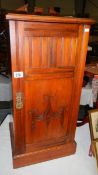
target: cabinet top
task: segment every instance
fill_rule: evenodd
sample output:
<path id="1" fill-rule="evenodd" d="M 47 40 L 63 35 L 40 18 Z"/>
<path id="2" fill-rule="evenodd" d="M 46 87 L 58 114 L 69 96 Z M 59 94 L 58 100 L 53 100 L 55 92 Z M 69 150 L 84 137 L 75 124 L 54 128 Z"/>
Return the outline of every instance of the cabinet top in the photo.
<path id="1" fill-rule="evenodd" d="M 59 23 L 63 23 L 78 24 L 94 24 L 95 22 L 95 20 L 91 19 L 82 18 L 66 17 L 50 16 L 43 16 L 37 15 L 21 14 L 15 14 L 10 13 L 6 15 L 6 19 L 11 20 L 25 21 L 40 22 L 48 22 Z"/>

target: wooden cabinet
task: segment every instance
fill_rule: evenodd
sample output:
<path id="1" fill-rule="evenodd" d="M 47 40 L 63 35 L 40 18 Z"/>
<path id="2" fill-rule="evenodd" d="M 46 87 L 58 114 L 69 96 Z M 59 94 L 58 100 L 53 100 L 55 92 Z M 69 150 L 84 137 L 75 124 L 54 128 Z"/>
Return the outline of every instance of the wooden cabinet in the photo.
<path id="1" fill-rule="evenodd" d="M 47 160 L 69 155 L 75 153 L 76 149 L 76 144 L 74 140 L 76 125 L 78 114 L 79 103 L 81 90 L 82 80 L 84 70 L 86 55 L 90 26 L 94 21 L 92 20 L 72 18 L 58 17 L 40 16 L 26 15 L 12 14 L 8 14 L 6 18 L 9 20 L 10 36 L 11 54 L 12 70 L 13 102 L 13 106 L 14 122 L 11 126 L 13 125 L 13 129 L 11 129 L 11 136 L 13 148 L 13 163 L 15 168 Z"/>

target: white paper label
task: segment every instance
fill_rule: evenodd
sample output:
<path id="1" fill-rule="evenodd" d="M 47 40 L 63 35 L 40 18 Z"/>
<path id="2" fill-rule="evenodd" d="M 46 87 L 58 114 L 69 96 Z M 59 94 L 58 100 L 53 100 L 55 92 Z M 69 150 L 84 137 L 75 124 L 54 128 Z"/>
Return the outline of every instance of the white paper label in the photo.
<path id="1" fill-rule="evenodd" d="M 22 78 L 23 76 L 23 72 L 14 72 L 14 78 Z"/>
<path id="2" fill-rule="evenodd" d="M 84 30 L 85 32 L 89 32 L 89 28 L 85 28 Z"/>

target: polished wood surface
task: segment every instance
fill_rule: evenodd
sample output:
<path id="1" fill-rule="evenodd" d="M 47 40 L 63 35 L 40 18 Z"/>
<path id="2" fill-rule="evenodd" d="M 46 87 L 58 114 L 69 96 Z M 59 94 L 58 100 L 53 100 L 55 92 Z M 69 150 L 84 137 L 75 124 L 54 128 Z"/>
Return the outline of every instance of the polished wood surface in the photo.
<path id="1" fill-rule="evenodd" d="M 20 14 L 22 15 L 17 14 L 13 14 L 11 13 L 10 15 L 10 13 L 6 15 L 6 19 L 10 20 L 14 20 L 17 21 L 15 20 L 22 21 L 33 21 L 34 23 L 34 21 L 38 22 L 36 21 L 45 22 L 43 21 L 47 22 L 46 21 L 48 22 L 59 23 L 57 22 L 62 23 L 68 23 L 72 24 L 70 23 L 75 24 L 73 23 L 77 24 L 75 23 L 80 24 L 90 24 L 90 25 L 95 23 L 96 22 L 92 19 L 80 18 L 68 17 L 64 17 L 50 16 L 46 16 L 34 15 Z"/>
<path id="2" fill-rule="evenodd" d="M 69 155 L 74 153 L 76 149 L 76 145 L 74 139 L 76 127 L 82 82 L 85 64 L 86 55 L 89 36 L 90 24 L 94 23 L 93 20 L 59 17 L 40 16 L 26 15 L 12 14 L 8 14 L 6 18 L 9 20 L 10 34 L 11 55 L 12 65 L 12 75 L 13 97 L 14 125 L 13 123 L 14 137 L 14 148 L 13 163 L 15 168 L 51 159 Z M 23 77 L 19 78 L 15 78 L 14 73 L 16 72 L 23 72 Z"/>

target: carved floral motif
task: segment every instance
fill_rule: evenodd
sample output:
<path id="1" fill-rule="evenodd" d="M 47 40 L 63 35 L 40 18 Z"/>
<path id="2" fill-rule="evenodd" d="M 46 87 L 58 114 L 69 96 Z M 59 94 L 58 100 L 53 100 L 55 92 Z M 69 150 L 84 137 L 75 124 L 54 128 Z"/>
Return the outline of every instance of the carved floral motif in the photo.
<path id="1" fill-rule="evenodd" d="M 49 95 L 45 96 L 44 95 L 44 99 L 46 104 L 46 108 L 43 113 L 37 113 L 39 112 L 35 109 L 32 109 L 32 111 L 30 111 L 30 113 L 32 117 L 32 123 L 34 128 L 36 126 L 36 122 L 39 121 L 45 121 L 48 128 L 48 126 L 51 120 L 56 119 L 54 118 L 59 118 L 60 120 L 61 126 L 63 126 L 64 119 L 65 107 L 66 106 L 60 106 L 58 110 L 57 111 L 53 111 L 51 103 L 52 97 L 53 96 L 47 96 Z"/>

